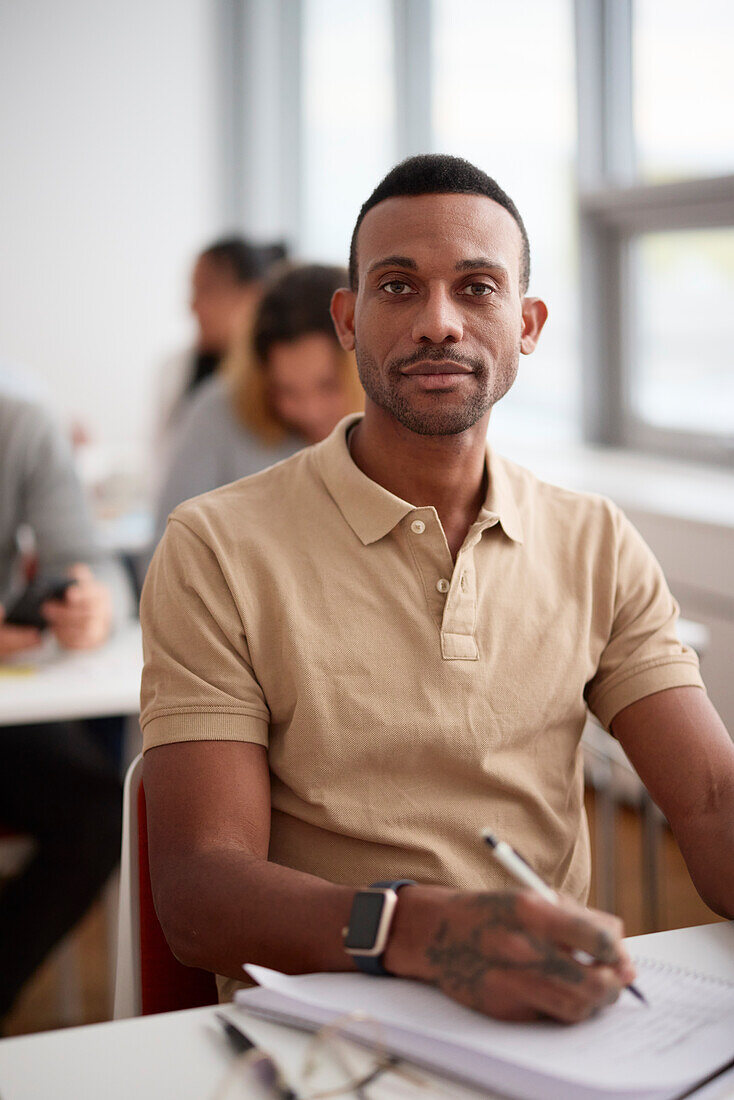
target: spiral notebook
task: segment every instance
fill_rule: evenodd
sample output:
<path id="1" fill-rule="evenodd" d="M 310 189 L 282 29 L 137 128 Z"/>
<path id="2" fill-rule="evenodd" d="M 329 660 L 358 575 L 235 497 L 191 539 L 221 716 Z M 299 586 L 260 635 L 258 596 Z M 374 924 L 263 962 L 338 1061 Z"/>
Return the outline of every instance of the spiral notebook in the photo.
<path id="1" fill-rule="evenodd" d="M 465 1008 L 425 984 L 406 980 L 337 973 L 289 976 L 257 966 L 245 967 L 259 987 L 238 992 L 235 1001 L 248 1012 L 262 1018 L 313 1030 L 346 1015 L 339 1029 L 358 1041 L 374 1042 L 374 1020 L 380 1020 L 381 1043 L 393 1054 L 463 1082 L 525 1100 L 678 1100 L 711 1076 L 734 1063 L 734 983 L 637 956 L 638 985 L 649 1000 L 649 1008 L 624 991 L 617 1003 L 590 1020 L 570 1027 L 550 1022 L 526 1024 L 497 1022 Z M 368 1022 L 347 1018 L 353 1012 L 369 1017 Z"/>

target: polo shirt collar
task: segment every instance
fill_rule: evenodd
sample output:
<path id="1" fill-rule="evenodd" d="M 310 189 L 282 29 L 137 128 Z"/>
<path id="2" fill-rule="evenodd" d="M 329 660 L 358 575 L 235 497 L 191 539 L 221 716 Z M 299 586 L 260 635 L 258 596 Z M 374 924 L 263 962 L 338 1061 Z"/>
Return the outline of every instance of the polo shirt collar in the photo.
<path id="1" fill-rule="evenodd" d="M 326 439 L 311 449 L 320 475 L 327 489 L 346 521 L 365 546 L 374 543 L 393 530 L 404 517 L 415 510 L 415 506 L 401 499 L 367 477 L 353 461 L 347 443 L 347 434 L 350 428 L 361 419 L 362 414 L 353 414 L 344 418 Z M 487 447 L 487 461 L 489 486 L 486 498 L 477 518 L 475 529 L 489 527 L 499 520 L 504 533 L 515 542 L 522 542 L 522 526 L 517 506 L 503 461 Z"/>
<path id="2" fill-rule="evenodd" d="M 488 444 L 486 455 L 486 461 L 488 473 L 488 491 L 483 505 L 477 518 L 480 523 L 485 517 L 493 520 L 498 519 L 505 534 L 514 542 L 523 543 L 523 529 L 521 517 L 505 461 L 493 452 Z"/>

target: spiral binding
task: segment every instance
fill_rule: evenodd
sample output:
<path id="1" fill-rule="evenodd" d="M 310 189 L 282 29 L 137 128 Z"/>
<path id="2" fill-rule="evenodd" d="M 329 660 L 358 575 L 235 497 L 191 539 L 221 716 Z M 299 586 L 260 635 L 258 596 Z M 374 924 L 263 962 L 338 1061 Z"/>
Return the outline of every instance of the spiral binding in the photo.
<path id="1" fill-rule="evenodd" d="M 640 955 L 633 955 L 633 961 L 660 972 L 660 971 L 677 976 L 686 977 L 704 983 L 709 983 L 727 988 L 734 994 L 734 981 L 694 970 L 689 968 L 665 962 Z"/>

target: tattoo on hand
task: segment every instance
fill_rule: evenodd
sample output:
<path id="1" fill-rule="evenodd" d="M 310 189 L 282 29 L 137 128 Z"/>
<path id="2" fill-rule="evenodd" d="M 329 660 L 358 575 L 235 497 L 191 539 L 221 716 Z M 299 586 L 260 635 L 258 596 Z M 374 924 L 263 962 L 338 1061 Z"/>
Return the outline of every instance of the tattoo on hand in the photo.
<path id="1" fill-rule="evenodd" d="M 611 936 L 604 928 L 598 932 L 596 947 L 594 954 L 595 958 L 608 964 L 613 965 L 619 962 L 619 956 L 615 947 Z"/>
<path id="2" fill-rule="evenodd" d="M 462 938 L 451 934 L 446 920 L 442 923 L 426 951 L 426 958 L 438 971 L 439 984 L 453 990 L 471 994 L 478 991 L 482 982 L 492 971 L 501 972 L 519 971 L 534 972 L 543 977 L 555 977 L 573 984 L 583 981 L 583 971 L 576 963 L 552 944 L 529 931 L 518 918 L 516 897 L 512 895 L 482 895 L 469 901 L 468 906 L 479 911 L 475 926 Z M 504 932 L 523 937 L 531 951 L 530 957 L 523 960 L 514 959 L 482 945 L 487 932 Z"/>

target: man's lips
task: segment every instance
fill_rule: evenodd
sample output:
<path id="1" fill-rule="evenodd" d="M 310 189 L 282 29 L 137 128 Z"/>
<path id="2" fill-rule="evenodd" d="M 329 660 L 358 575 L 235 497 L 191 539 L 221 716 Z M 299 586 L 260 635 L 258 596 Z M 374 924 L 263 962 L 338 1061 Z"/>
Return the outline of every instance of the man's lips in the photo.
<path id="1" fill-rule="evenodd" d="M 452 361 L 445 361 L 441 362 L 431 361 L 413 363 L 412 365 L 403 369 L 401 373 L 408 376 L 419 375 L 434 375 L 467 374 L 474 373 L 471 368 Z"/>

